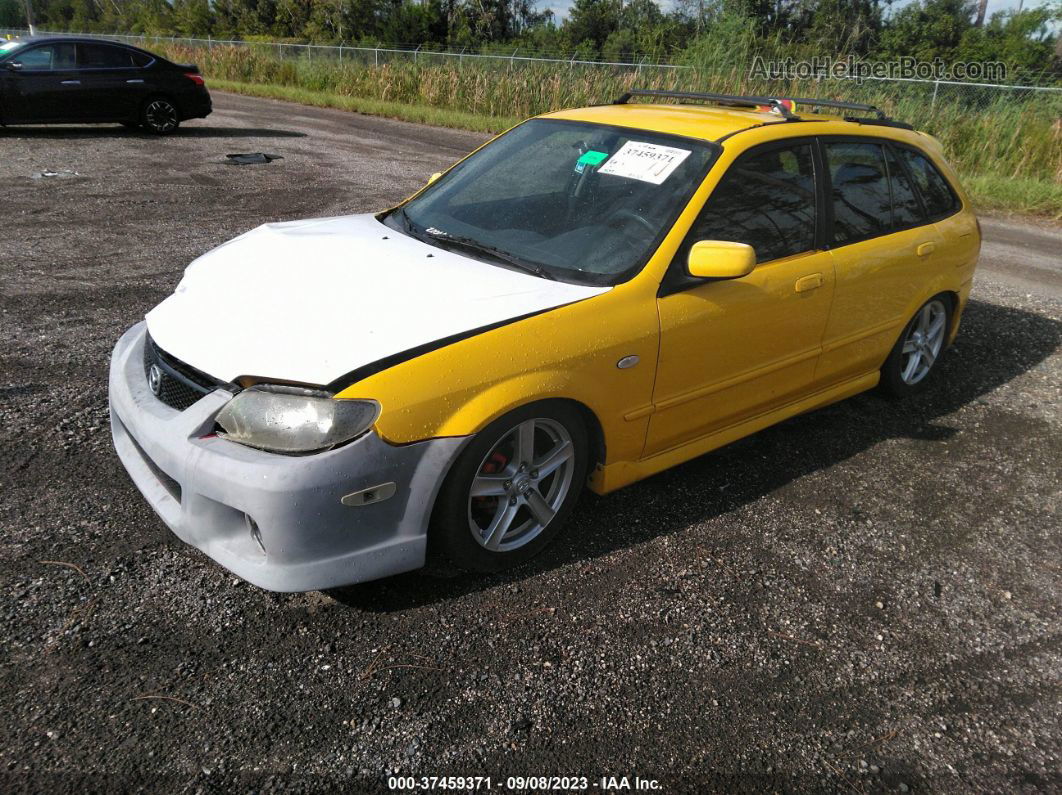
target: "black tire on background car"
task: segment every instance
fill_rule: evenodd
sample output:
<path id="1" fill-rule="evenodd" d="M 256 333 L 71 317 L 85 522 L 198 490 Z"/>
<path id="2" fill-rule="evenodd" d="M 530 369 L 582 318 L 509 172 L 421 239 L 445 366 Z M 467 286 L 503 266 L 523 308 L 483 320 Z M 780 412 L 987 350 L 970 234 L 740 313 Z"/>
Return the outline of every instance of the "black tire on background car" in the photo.
<path id="1" fill-rule="evenodd" d="M 470 441 L 446 477 L 434 510 L 428 539 L 433 563 L 446 563 L 465 571 L 496 572 L 517 565 L 536 555 L 558 534 L 573 508 L 585 483 L 588 464 L 588 439 L 585 424 L 577 408 L 562 401 L 544 401 L 515 410 L 487 426 Z"/>
<path id="2" fill-rule="evenodd" d="M 178 109 L 172 101 L 165 97 L 153 97 L 144 104 L 141 115 L 141 125 L 149 132 L 161 135 L 174 132 L 179 126 L 180 121 Z"/>
<path id="3" fill-rule="evenodd" d="M 881 369 L 880 389 L 892 397 L 905 397 L 918 392 L 926 387 L 936 369 L 936 364 L 945 348 L 949 331 L 951 327 L 952 302 L 949 296 L 941 294 L 933 297 L 922 306 L 907 325 Z"/>

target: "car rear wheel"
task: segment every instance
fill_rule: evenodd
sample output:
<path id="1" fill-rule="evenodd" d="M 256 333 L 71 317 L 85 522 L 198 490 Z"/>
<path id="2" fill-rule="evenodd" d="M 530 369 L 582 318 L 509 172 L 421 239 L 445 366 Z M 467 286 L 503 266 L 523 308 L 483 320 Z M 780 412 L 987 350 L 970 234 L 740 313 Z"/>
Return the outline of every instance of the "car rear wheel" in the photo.
<path id="1" fill-rule="evenodd" d="M 150 132 L 161 135 L 172 133 L 178 128 L 180 123 L 178 110 L 172 101 L 163 97 L 156 97 L 145 103 L 142 113 L 141 122 L 143 127 Z"/>
<path id="2" fill-rule="evenodd" d="M 895 397 L 903 397 L 925 388 L 935 367 L 937 360 L 944 349 L 951 318 L 951 302 L 944 296 L 936 296 L 925 303 L 907 325 L 881 370 L 881 386 L 883 391 Z"/>
<path id="3" fill-rule="evenodd" d="M 559 533 L 586 482 L 588 438 L 580 413 L 571 405 L 550 401 L 518 409 L 486 427 L 467 446 L 449 474 L 435 507 L 430 534 L 432 552 L 452 565 L 469 571 L 496 572 L 524 562 L 539 552 Z"/>

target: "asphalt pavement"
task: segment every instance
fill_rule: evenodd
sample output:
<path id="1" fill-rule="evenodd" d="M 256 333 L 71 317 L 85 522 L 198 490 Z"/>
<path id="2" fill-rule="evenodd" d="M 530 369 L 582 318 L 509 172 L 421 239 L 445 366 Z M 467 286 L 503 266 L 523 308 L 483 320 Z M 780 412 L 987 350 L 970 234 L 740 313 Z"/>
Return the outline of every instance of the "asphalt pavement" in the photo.
<path id="1" fill-rule="evenodd" d="M 942 358 L 936 386 L 900 405 L 870 393 L 798 418 L 604 498 L 587 494 L 560 542 L 530 565 L 504 575 L 441 579 L 412 574 L 327 593 L 276 595 L 246 585 L 172 537 L 131 485 L 110 447 L 106 394 L 107 357 L 118 336 L 175 287 L 184 266 L 199 254 L 263 222 L 370 211 L 392 204 L 482 141 L 484 136 L 217 93 L 215 114 L 163 140 L 113 127 L 0 129 L 0 637 L 0 785 L 7 791 L 143 790 L 202 791 L 385 791 L 388 774 L 491 776 L 496 790 L 518 775 L 584 776 L 591 791 L 608 775 L 655 779 L 666 793 L 720 790 L 961 791 L 1057 790 L 1062 787 L 1060 469 L 1062 458 L 1062 231 L 1048 224 L 984 218 L 984 255 L 957 345 Z M 228 166 L 225 154 L 262 151 L 284 157 L 266 165 Z"/>

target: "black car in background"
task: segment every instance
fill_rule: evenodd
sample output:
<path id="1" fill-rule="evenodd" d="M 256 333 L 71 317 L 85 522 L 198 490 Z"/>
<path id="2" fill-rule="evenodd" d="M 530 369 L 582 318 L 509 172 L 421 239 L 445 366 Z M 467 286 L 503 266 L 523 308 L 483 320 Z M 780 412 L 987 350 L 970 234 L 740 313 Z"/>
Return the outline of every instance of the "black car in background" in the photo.
<path id="1" fill-rule="evenodd" d="M 141 127 L 158 135 L 174 132 L 182 120 L 206 117 L 212 110 L 210 95 L 196 66 L 175 64 L 149 52 L 124 44 L 96 39 L 68 37 L 37 37 L 0 42 L 0 125 L 68 123 L 121 123 L 129 127 Z"/>

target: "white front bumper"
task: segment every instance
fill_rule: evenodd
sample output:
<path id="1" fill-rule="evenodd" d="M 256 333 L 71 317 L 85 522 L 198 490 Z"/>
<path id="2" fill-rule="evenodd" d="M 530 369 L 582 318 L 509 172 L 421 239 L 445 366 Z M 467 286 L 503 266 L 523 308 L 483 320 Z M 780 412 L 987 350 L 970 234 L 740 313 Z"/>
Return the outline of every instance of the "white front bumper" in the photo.
<path id="1" fill-rule="evenodd" d="M 399 447 L 387 444 L 372 432 L 338 449 L 298 458 L 255 450 L 213 436 L 214 417 L 232 395 L 220 388 L 182 412 L 161 403 L 149 389 L 143 367 L 144 323 L 139 323 L 123 335 L 112 354 L 109 389 L 112 433 L 116 450 L 136 486 L 167 525 L 177 535 L 237 575 L 262 588 L 278 591 L 315 590 L 365 581 L 419 568 L 424 564 L 428 521 L 439 486 L 466 439 L 460 438 L 437 439 Z M 396 483 L 396 493 L 387 500 L 353 508 L 340 503 L 342 496 L 388 482 Z"/>

